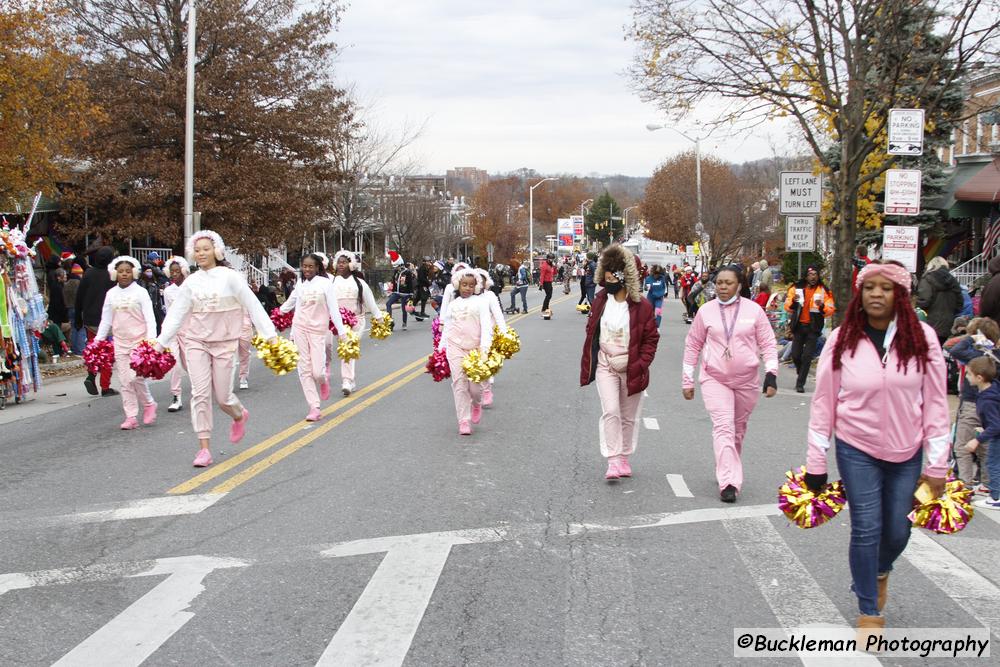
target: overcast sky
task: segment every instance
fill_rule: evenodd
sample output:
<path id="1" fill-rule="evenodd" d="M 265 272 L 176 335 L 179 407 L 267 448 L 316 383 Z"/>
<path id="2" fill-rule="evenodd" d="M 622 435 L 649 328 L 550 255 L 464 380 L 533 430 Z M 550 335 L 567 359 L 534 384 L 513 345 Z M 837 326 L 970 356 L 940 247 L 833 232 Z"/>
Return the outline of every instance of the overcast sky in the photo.
<path id="1" fill-rule="evenodd" d="M 474 166 L 496 173 L 527 167 L 548 173 L 649 175 L 662 160 L 692 145 L 668 130 L 648 132 L 644 125 L 662 118 L 652 106 L 641 103 L 624 78 L 635 45 L 622 37 L 631 17 L 627 0 L 355 0 L 345 13 L 337 40 L 342 49 L 336 70 L 341 83 L 353 83 L 360 98 L 377 100 L 379 122 L 388 128 L 428 121 L 427 129 L 412 151 L 424 172 L 441 173 L 453 166 Z M 704 149 L 737 162 L 773 155 L 769 139 L 762 136 L 725 140 L 711 138 Z M 694 125 L 682 128 L 696 134 Z"/>

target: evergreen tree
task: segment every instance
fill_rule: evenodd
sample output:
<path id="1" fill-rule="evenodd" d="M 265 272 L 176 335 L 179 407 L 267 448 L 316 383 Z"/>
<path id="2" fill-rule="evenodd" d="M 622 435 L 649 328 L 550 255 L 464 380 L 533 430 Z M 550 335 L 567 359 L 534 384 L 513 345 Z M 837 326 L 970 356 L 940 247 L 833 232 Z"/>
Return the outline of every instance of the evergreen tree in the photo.
<path id="1" fill-rule="evenodd" d="M 606 191 L 594 200 L 593 205 L 585 219 L 586 231 L 590 237 L 605 245 L 613 243 L 624 232 L 624 224 L 622 218 L 623 209 L 620 204 Z"/>

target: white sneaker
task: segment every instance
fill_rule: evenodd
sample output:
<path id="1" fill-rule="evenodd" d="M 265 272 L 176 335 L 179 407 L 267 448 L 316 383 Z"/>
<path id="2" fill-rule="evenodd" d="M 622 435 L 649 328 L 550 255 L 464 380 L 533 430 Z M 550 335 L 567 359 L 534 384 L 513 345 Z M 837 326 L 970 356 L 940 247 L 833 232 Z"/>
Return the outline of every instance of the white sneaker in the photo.
<path id="1" fill-rule="evenodd" d="M 249 388 L 248 379 L 244 378 L 241 378 L 239 382 L 239 389 L 241 390 L 245 390 Z"/>
<path id="2" fill-rule="evenodd" d="M 994 500 L 988 496 L 987 497 L 974 501 L 973 504 L 976 507 L 992 510 L 1000 510 L 1000 500 Z"/>
<path id="3" fill-rule="evenodd" d="M 177 395 L 173 396 L 173 400 L 168 408 L 168 412 L 176 412 L 181 410 L 183 406 L 181 396 Z"/>

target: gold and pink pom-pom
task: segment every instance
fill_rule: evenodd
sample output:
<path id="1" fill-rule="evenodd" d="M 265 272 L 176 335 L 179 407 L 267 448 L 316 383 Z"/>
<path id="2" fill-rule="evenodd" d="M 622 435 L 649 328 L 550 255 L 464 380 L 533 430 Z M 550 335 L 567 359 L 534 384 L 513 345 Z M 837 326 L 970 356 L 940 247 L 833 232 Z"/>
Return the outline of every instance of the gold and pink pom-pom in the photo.
<path id="1" fill-rule="evenodd" d="M 427 364 L 425 367 L 427 372 L 431 374 L 434 381 L 439 382 L 451 377 L 451 371 L 445 351 L 438 349 L 429 355 Z"/>
<path id="2" fill-rule="evenodd" d="M 974 490 L 966 487 L 961 480 L 951 477 L 945 487 L 945 493 L 939 498 L 932 499 L 923 503 L 915 500 L 913 511 L 907 516 L 914 526 L 926 529 L 939 534 L 952 534 L 963 530 L 975 514 L 971 503 Z"/>
<path id="3" fill-rule="evenodd" d="M 786 481 L 778 490 L 778 508 L 792 521 L 801 528 L 811 528 L 827 522 L 842 510 L 846 504 L 843 485 L 840 480 L 825 484 L 820 494 L 815 494 L 807 487 L 804 480 L 806 469 L 803 465 L 798 471 L 786 471 Z"/>
<path id="4" fill-rule="evenodd" d="M 89 374 L 96 375 L 113 368 L 115 355 L 113 342 L 109 340 L 93 341 L 87 344 L 82 353 L 82 357 Z"/>
<path id="5" fill-rule="evenodd" d="M 251 343 L 257 350 L 257 355 L 269 369 L 278 375 L 283 375 L 295 369 L 298 361 L 298 350 L 292 341 L 280 337 L 273 343 L 269 343 L 260 336 L 254 336 Z"/>
<path id="6" fill-rule="evenodd" d="M 278 331 L 283 331 L 288 329 L 292 324 L 294 314 L 294 310 L 287 313 L 282 313 L 280 308 L 274 308 L 270 313 L 270 318 L 273 324 Z"/>
<path id="7" fill-rule="evenodd" d="M 139 377 L 160 380 L 176 365 L 176 359 L 168 349 L 158 353 L 152 343 L 144 340 L 137 345 L 130 353 L 129 358 L 130 366 Z"/>
<path id="8" fill-rule="evenodd" d="M 354 360 L 359 358 L 361 353 L 360 348 L 360 338 L 356 332 L 348 331 L 342 340 L 338 343 L 337 350 L 338 357 L 345 362 Z"/>
<path id="9" fill-rule="evenodd" d="M 373 318 L 370 329 L 370 337 L 374 339 L 385 339 L 391 335 L 393 326 L 393 321 L 389 313 L 385 313 L 381 318 Z"/>
<path id="10" fill-rule="evenodd" d="M 520 350 L 521 345 L 517 332 L 512 328 L 508 327 L 507 331 L 502 333 L 499 331 L 499 327 L 494 326 L 493 335 L 490 351 L 491 353 L 496 352 L 502 355 L 505 359 L 509 359 Z"/>
<path id="11" fill-rule="evenodd" d="M 462 367 L 465 374 L 468 379 L 473 382 L 478 383 L 484 382 L 497 373 L 502 366 L 504 358 L 501 354 L 495 352 L 482 355 L 478 349 L 474 349 L 468 353 L 462 363 Z"/>

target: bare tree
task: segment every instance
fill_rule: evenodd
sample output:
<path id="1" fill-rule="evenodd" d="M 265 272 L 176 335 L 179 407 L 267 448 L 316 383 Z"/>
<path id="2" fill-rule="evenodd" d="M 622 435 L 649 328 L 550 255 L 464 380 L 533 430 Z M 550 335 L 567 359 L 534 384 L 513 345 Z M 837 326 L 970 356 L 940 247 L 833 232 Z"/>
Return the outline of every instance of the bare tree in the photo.
<path id="1" fill-rule="evenodd" d="M 749 129 L 774 117 L 791 117 L 799 127 L 830 187 L 838 225 L 832 275 L 837 298 L 844 304 L 849 298 L 850 258 L 857 230 L 858 188 L 884 174 L 884 168 L 863 173 L 862 164 L 876 148 L 891 107 L 921 107 L 931 118 L 943 103 L 945 92 L 974 62 L 996 51 L 1000 20 L 1000 1 L 988 0 L 635 0 L 632 35 L 639 47 L 630 77 L 642 95 L 678 119 L 705 102 L 720 109 L 715 121 Z"/>
<path id="2" fill-rule="evenodd" d="M 439 195 L 399 188 L 385 188 L 377 194 L 379 216 L 387 247 L 397 250 L 403 258 L 409 261 L 415 261 L 422 256 L 435 254 L 435 239 L 442 233 L 445 222 L 444 214 L 448 204 L 448 200 Z"/>

